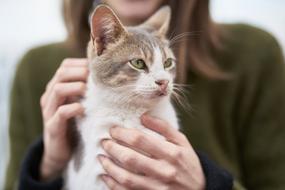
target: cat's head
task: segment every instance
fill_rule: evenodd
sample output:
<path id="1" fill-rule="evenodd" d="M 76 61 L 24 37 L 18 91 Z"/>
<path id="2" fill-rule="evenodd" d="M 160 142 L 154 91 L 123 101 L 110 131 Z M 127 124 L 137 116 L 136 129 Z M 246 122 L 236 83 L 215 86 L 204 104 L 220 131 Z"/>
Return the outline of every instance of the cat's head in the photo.
<path id="1" fill-rule="evenodd" d="M 90 68 L 93 80 L 96 84 L 112 91 L 119 95 L 129 97 L 128 100 L 139 99 L 142 101 L 158 100 L 164 97 L 169 97 L 173 89 L 173 85 L 175 76 L 175 58 L 173 53 L 169 46 L 169 42 L 166 37 L 169 25 L 171 12 L 169 7 L 165 6 L 160 9 L 144 23 L 138 26 L 132 27 L 125 27 L 121 22 L 112 9 L 105 5 L 100 5 L 94 12 L 91 17 L 90 23 L 91 27 L 91 38 L 88 49 L 88 56 L 90 63 Z"/>

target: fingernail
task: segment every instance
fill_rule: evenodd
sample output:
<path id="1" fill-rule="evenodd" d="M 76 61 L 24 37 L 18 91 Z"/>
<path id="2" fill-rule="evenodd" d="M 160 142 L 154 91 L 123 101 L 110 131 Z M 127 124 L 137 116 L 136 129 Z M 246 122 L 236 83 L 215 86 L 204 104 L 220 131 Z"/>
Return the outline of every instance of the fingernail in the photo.
<path id="1" fill-rule="evenodd" d="M 108 179 L 108 175 L 104 174 L 100 174 L 99 176 L 102 180 L 107 181 Z"/>
<path id="2" fill-rule="evenodd" d="M 144 116 L 149 114 L 149 112 L 145 112 L 141 115 Z"/>
<path id="3" fill-rule="evenodd" d="M 102 139 L 100 142 L 100 143 L 103 148 L 105 144 L 108 139 Z"/>
<path id="4" fill-rule="evenodd" d="M 141 115 L 141 119 L 143 119 L 148 115 L 145 113 Z"/>
<path id="5" fill-rule="evenodd" d="M 141 121 L 144 122 L 146 122 L 149 117 L 147 114 L 148 113 L 144 113 L 141 117 Z"/>
<path id="6" fill-rule="evenodd" d="M 118 127 L 116 126 L 112 126 L 109 131 L 111 132 L 109 133 L 114 133 L 114 130 Z"/>
<path id="7" fill-rule="evenodd" d="M 97 157 L 98 160 L 102 163 L 102 162 L 105 158 L 105 156 L 101 154 L 100 153 Z"/>

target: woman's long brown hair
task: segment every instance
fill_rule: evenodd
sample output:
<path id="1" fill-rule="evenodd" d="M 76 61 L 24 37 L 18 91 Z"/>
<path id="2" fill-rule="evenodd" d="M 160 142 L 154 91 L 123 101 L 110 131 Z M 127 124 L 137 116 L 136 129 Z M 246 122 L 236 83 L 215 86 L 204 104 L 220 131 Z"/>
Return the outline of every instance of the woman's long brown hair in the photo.
<path id="1" fill-rule="evenodd" d="M 215 23 L 211 19 L 209 11 L 209 0 L 168 0 L 167 3 L 171 6 L 172 12 L 172 16 L 171 25 L 169 33 L 169 37 L 172 38 L 177 35 L 182 34 L 181 39 L 179 39 L 174 49 L 178 59 L 177 70 L 177 81 L 181 83 L 185 83 L 187 79 L 187 75 L 191 69 L 192 72 L 210 79 L 221 79 L 226 77 L 226 74 L 220 70 L 218 66 L 215 64 L 211 50 L 220 49 L 221 45 L 220 38 L 221 40 L 221 32 Z M 72 45 L 80 50 L 85 51 L 86 45 L 89 40 L 90 32 L 88 21 L 89 15 L 94 7 L 94 0 L 64 0 L 63 9 L 65 21 L 68 33 L 68 40 Z"/>

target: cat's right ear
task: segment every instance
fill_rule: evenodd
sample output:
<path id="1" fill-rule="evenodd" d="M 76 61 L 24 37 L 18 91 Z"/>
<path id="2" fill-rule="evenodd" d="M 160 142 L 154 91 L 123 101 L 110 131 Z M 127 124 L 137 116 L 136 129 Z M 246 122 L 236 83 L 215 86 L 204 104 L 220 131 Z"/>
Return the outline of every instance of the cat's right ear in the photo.
<path id="1" fill-rule="evenodd" d="M 93 43 L 96 52 L 99 57 L 107 47 L 109 44 L 113 44 L 125 35 L 127 34 L 126 30 L 119 19 L 111 8 L 106 5 L 99 5 L 94 11 L 91 17 L 90 23 L 91 31 L 91 39 Z"/>

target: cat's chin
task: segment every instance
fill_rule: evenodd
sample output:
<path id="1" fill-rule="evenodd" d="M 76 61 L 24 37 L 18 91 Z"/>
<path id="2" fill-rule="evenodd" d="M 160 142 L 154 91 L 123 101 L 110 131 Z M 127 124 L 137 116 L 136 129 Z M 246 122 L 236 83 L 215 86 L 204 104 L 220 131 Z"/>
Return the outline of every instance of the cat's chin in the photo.
<path id="1" fill-rule="evenodd" d="M 165 93 L 157 92 L 152 94 L 146 95 L 142 95 L 142 99 L 143 98 L 147 100 L 159 100 L 165 98 L 169 96 L 169 93 Z"/>
<path id="2" fill-rule="evenodd" d="M 164 96 L 154 95 L 142 95 L 141 97 L 137 99 L 133 102 L 132 101 L 133 105 L 135 105 L 139 107 L 143 107 L 147 109 L 150 109 L 156 105 L 160 102 L 161 102 L 166 99 L 168 99 L 169 96 L 165 95 Z"/>

